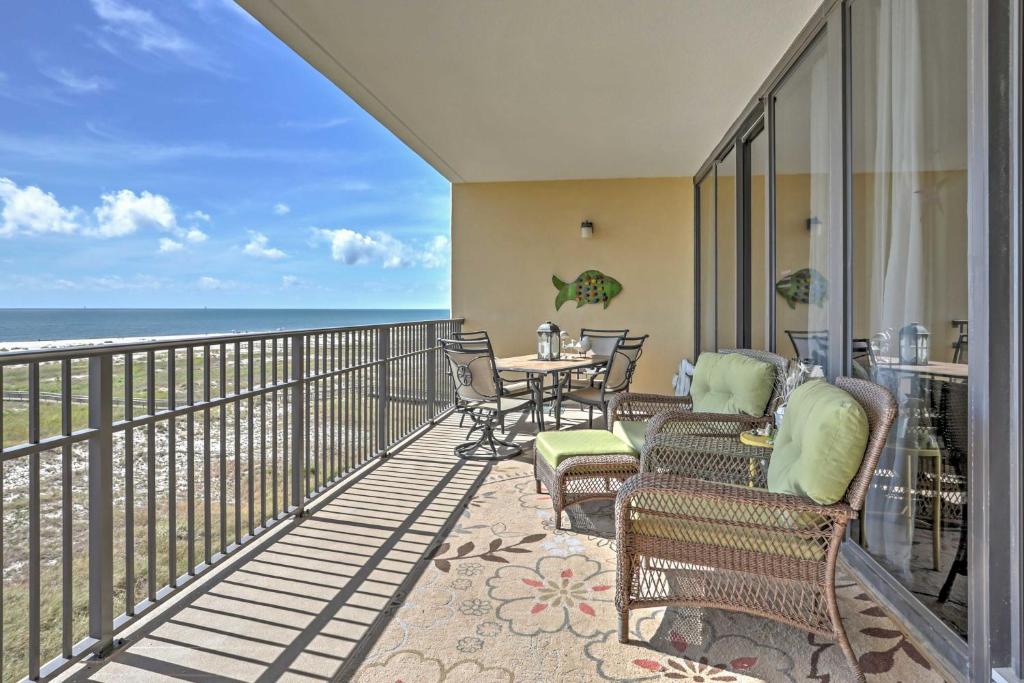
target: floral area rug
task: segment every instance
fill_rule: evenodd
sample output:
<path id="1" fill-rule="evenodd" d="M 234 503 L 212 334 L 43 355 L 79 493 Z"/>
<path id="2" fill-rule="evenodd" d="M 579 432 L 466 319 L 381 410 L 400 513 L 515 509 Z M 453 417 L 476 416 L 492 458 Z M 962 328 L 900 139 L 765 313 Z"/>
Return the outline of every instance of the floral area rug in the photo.
<path id="1" fill-rule="evenodd" d="M 354 680 L 364 683 L 500 682 L 683 681 L 702 683 L 741 681 L 847 681 L 853 678 L 840 649 L 831 642 L 775 622 L 718 610 L 669 608 L 637 610 L 630 616 L 631 644 L 617 643 L 614 601 L 615 551 L 611 502 L 597 501 L 567 510 L 571 528 L 556 531 L 549 496 L 535 494 L 531 463 L 520 458 L 496 464 L 357 672 Z M 869 681 L 939 681 L 943 680 L 891 619 L 848 576 L 838 577 L 841 613 Z"/>

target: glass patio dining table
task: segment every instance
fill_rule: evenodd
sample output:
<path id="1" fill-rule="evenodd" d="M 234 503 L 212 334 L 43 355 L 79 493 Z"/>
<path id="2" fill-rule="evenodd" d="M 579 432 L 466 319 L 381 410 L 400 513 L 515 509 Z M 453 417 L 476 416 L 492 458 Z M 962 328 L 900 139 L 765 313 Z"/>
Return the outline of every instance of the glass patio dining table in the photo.
<path id="1" fill-rule="evenodd" d="M 601 355 L 581 356 L 569 356 L 556 360 L 547 361 L 537 359 L 535 354 L 495 359 L 498 372 L 514 372 L 526 374 L 530 379 L 537 405 L 543 407 L 546 378 L 551 377 L 555 404 L 554 410 L 555 430 L 560 429 L 561 406 L 564 384 L 562 376 L 577 370 L 602 367 L 608 363 L 608 356 Z M 543 432 L 545 428 L 542 408 L 538 418 L 538 430 Z"/>

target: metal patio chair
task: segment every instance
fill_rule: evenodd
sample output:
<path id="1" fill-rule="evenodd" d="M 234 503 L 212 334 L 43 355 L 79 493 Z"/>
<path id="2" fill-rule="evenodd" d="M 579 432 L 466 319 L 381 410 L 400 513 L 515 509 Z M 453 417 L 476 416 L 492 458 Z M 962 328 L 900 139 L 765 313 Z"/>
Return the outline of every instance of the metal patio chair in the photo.
<path id="1" fill-rule="evenodd" d="M 642 353 L 643 345 L 649 335 L 619 338 L 606 366 L 591 379 L 589 386 L 570 392 L 563 397 L 563 401 L 573 401 L 589 408 L 589 427 L 593 427 L 594 409 L 599 407 L 608 425 L 608 405 L 614 396 L 628 391 L 638 361 Z"/>
<path id="2" fill-rule="evenodd" d="M 439 339 L 449 364 L 449 372 L 455 388 L 456 410 L 471 419 L 473 423 L 467 436 L 479 431 L 479 438 L 459 444 L 453 451 L 462 458 L 472 457 L 483 446 L 491 452 L 491 459 L 513 457 L 521 452 L 521 446 L 513 442 L 496 438 L 494 434 L 495 427 L 504 429 L 505 417 L 511 413 L 536 409 L 533 397 L 506 396 L 503 389 L 504 382 L 498 374 L 493 350 L 488 339 L 467 340 L 457 339 Z"/>
<path id="3" fill-rule="evenodd" d="M 522 377 L 513 377 L 507 372 L 499 372 L 499 376 L 502 380 L 502 396 L 519 397 L 532 393 L 532 387 L 528 378 Z M 488 332 L 484 330 L 478 331 L 465 331 L 453 332 L 449 335 L 450 339 L 461 341 L 480 341 L 485 342 L 493 348 Z M 463 428 L 466 418 L 466 413 L 461 414 L 459 426 Z M 501 429 L 504 433 L 504 423 L 502 422 Z"/>

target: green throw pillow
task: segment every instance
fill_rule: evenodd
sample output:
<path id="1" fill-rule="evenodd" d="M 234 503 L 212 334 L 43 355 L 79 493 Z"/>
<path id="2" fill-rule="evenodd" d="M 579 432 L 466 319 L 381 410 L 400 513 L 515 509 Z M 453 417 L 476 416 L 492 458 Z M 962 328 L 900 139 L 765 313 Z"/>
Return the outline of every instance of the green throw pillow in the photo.
<path id="1" fill-rule="evenodd" d="M 776 370 L 773 364 L 735 353 L 727 354 L 706 352 L 701 354 L 695 367 L 691 391 L 693 410 L 697 412 L 727 414 L 744 414 L 752 416 L 763 416 L 775 385 Z"/>
<path id="2" fill-rule="evenodd" d="M 829 505 L 842 499 L 850 483 L 860 468 L 869 437 L 869 423 L 864 409 L 851 395 L 823 380 L 813 380 L 798 387 L 788 401 L 780 430 L 776 436 L 767 474 L 768 491 L 808 497 L 820 504 Z"/>

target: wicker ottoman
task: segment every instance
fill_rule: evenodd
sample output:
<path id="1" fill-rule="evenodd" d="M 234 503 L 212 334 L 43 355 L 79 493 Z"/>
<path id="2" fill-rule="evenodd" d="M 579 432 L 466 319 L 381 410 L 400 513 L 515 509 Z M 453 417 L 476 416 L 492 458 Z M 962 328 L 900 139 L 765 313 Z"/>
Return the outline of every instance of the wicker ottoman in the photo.
<path id="1" fill-rule="evenodd" d="M 638 472 L 639 455 L 633 446 L 605 429 L 576 430 L 542 432 L 536 437 L 534 463 L 537 492 L 541 494 L 541 482 L 546 487 L 552 500 L 557 529 L 561 529 L 561 513 L 569 505 L 592 499 L 614 499 L 621 483 Z"/>

